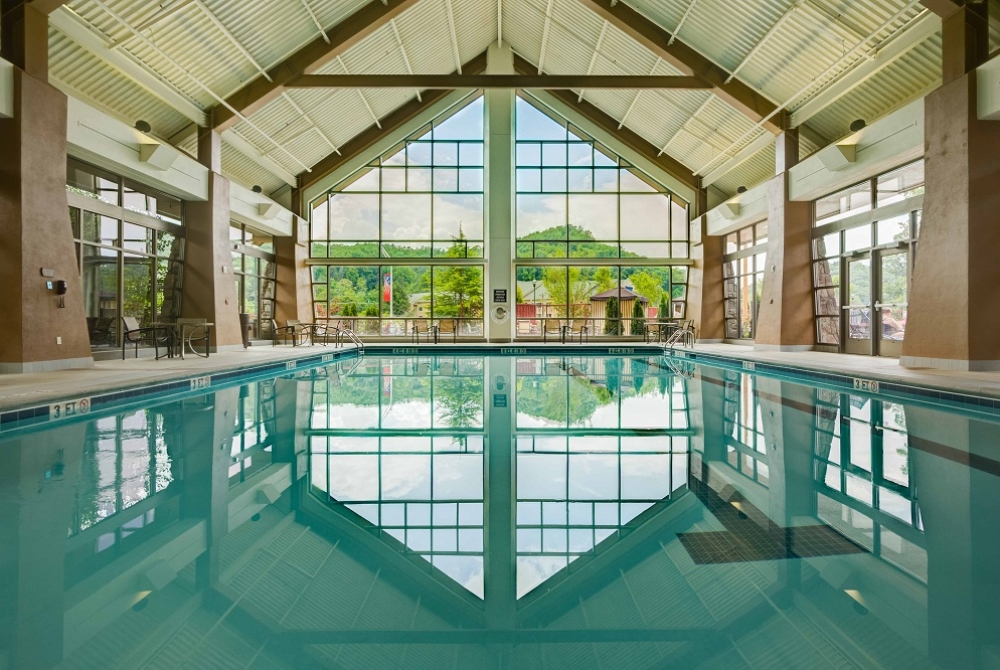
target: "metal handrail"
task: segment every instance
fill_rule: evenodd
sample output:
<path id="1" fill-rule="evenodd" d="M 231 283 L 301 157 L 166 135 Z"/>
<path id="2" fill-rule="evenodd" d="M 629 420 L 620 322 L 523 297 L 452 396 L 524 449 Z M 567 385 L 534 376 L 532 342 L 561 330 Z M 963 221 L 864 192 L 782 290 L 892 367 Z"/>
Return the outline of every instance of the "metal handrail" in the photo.
<path id="1" fill-rule="evenodd" d="M 342 347 L 343 343 L 342 338 L 345 336 L 354 343 L 362 354 L 364 353 L 364 344 L 354 331 L 350 329 L 339 329 L 337 335 L 337 345 Z"/>
<path id="2" fill-rule="evenodd" d="M 682 344 L 683 346 L 693 348 L 695 341 L 694 331 L 689 328 L 678 328 L 672 332 L 668 339 L 664 343 L 664 349 L 668 349 L 672 350 L 678 344 Z"/>

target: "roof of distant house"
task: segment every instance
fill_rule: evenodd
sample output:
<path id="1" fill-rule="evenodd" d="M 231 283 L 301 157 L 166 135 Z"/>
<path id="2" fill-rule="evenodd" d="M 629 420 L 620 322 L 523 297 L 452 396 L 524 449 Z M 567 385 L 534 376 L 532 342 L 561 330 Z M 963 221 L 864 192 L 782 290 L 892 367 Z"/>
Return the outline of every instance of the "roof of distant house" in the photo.
<path id="1" fill-rule="evenodd" d="M 611 298 L 617 298 L 620 300 L 632 300 L 637 299 L 643 303 L 649 303 L 648 299 L 625 287 L 613 288 L 590 297 L 590 301 L 594 302 L 605 301 Z"/>

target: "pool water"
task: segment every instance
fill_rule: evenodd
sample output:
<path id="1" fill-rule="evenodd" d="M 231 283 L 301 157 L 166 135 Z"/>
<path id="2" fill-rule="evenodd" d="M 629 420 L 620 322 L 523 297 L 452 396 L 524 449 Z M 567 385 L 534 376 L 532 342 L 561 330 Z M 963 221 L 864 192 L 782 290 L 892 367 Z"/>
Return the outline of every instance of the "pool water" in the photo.
<path id="1" fill-rule="evenodd" d="M 1000 418 L 993 409 L 933 403 L 924 396 L 869 395 L 842 388 L 653 356 L 371 356 L 0 432 L 0 668 L 656 668 L 995 667 L 1000 661 L 1000 531 Z"/>

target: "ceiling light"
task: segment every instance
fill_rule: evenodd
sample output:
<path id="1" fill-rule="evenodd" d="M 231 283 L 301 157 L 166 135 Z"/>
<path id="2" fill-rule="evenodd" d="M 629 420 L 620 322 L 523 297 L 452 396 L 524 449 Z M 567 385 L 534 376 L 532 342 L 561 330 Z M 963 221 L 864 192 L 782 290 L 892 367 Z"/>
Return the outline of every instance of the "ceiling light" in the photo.
<path id="1" fill-rule="evenodd" d="M 852 121 L 849 127 L 851 132 L 858 132 L 866 127 L 866 123 L 864 119 L 857 119 Z"/>

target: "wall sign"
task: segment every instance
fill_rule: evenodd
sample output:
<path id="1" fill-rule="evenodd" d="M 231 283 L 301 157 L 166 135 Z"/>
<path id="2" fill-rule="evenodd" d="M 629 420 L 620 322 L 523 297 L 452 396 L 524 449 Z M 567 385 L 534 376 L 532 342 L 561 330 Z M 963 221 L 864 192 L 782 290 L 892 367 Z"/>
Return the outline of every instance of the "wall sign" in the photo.
<path id="1" fill-rule="evenodd" d="M 507 303 L 507 289 L 493 289 L 493 303 Z"/>
<path id="2" fill-rule="evenodd" d="M 507 395 L 503 393 L 493 394 L 493 408 L 505 408 L 508 406 L 507 401 Z"/>

